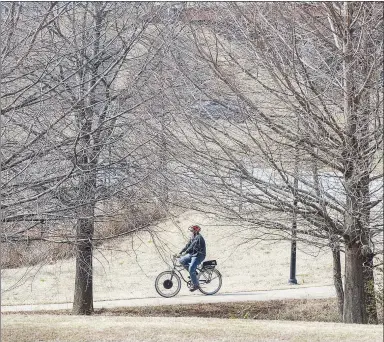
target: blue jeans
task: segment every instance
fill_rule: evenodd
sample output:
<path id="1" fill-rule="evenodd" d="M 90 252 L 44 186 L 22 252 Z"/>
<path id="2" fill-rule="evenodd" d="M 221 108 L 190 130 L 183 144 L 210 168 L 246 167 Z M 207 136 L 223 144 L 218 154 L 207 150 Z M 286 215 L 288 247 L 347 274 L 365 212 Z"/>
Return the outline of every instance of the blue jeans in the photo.
<path id="1" fill-rule="evenodd" d="M 195 256 L 191 256 L 190 254 L 186 254 L 186 255 L 180 258 L 180 263 L 189 271 L 191 280 L 194 286 L 199 286 L 196 273 L 196 269 L 199 264 L 205 259 L 205 256 L 201 255 Z"/>

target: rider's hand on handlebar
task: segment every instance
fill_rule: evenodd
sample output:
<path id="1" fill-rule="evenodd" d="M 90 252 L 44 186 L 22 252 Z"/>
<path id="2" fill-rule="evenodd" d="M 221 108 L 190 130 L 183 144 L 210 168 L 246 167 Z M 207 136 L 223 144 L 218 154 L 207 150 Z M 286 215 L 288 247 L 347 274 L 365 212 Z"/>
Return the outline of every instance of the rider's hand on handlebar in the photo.
<path id="1" fill-rule="evenodd" d="M 174 258 L 180 258 L 181 254 L 174 254 Z"/>

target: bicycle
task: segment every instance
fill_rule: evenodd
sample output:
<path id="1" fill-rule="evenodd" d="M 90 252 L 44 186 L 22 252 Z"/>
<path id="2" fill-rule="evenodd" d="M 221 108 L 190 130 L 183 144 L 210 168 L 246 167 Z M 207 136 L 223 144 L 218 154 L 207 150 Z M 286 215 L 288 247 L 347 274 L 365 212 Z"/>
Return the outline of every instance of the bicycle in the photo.
<path id="1" fill-rule="evenodd" d="M 184 277 L 181 271 L 186 270 L 184 266 L 179 263 L 177 257 L 173 256 L 172 259 L 173 267 L 171 270 L 162 272 L 158 275 L 155 281 L 155 286 L 157 293 L 163 297 L 169 298 L 177 295 L 181 288 L 181 278 L 187 285 L 190 289 L 193 285 L 190 279 Z M 212 295 L 218 292 L 222 285 L 222 275 L 216 268 L 217 263 L 216 260 L 208 260 L 197 266 L 197 278 L 199 282 L 199 291 L 206 295 Z"/>

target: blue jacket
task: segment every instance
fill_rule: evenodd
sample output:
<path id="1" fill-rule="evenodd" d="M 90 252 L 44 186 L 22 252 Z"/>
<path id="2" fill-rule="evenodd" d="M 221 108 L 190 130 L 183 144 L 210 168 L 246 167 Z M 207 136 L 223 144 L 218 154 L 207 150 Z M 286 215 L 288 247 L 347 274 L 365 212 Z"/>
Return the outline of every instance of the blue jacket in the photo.
<path id="1" fill-rule="evenodd" d="M 205 241 L 202 235 L 198 234 L 197 235 L 190 239 L 190 240 L 187 245 L 183 248 L 180 254 L 184 252 L 189 254 L 192 256 L 201 256 L 205 258 L 206 254 L 206 246 Z"/>

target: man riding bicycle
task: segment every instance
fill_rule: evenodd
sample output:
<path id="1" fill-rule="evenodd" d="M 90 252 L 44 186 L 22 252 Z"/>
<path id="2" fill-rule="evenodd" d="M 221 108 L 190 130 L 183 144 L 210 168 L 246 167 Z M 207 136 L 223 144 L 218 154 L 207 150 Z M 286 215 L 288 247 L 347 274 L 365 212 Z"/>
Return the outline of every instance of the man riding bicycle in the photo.
<path id="1" fill-rule="evenodd" d="M 186 246 L 182 250 L 178 256 L 179 257 L 184 253 L 186 254 L 179 259 L 180 263 L 188 270 L 190 274 L 190 278 L 192 282 L 192 288 L 190 289 L 191 293 L 199 288 L 199 284 L 197 278 L 196 269 L 199 264 L 202 263 L 206 256 L 206 246 L 205 241 L 203 237 L 200 233 L 201 229 L 198 225 L 194 225 L 188 228 L 192 235 L 190 240 Z"/>

